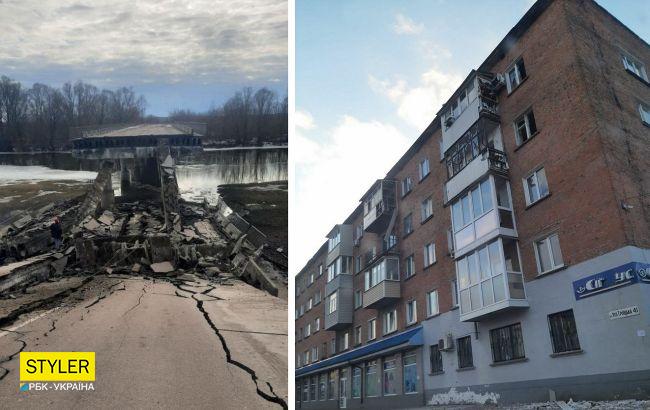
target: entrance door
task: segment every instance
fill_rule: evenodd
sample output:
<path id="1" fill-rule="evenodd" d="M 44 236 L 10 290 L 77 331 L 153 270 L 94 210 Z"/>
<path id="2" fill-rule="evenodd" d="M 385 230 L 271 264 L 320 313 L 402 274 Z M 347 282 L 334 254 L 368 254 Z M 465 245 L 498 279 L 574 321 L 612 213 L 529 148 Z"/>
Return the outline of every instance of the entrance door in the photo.
<path id="1" fill-rule="evenodd" d="M 343 374 L 342 374 L 339 380 L 339 408 L 347 408 L 347 395 L 348 397 L 347 388 L 347 375 Z"/>

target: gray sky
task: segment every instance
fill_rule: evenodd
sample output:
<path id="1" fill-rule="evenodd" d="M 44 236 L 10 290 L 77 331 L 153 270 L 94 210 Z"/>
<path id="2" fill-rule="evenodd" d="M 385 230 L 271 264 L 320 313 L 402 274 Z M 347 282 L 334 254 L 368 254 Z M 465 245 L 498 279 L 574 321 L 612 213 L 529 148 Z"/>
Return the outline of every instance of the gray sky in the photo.
<path id="1" fill-rule="evenodd" d="M 282 96 L 286 95 L 287 73 L 287 0 L 194 0 L 190 1 L 170 0 L 95 0 L 91 1 L 47 0 L 0 0 L 0 72 L 29 85 L 35 81 L 57 86 L 67 81 L 83 80 L 102 87 L 112 88 L 130 85 L 147 96 L 150 104 L 148 112 L 163 115 L 170 109 L 187 107 L 197 109 L 207 109 L 211 102 L 220 103 L 237 89 L 245 85 L 266 86 L 274 89 Z"/>

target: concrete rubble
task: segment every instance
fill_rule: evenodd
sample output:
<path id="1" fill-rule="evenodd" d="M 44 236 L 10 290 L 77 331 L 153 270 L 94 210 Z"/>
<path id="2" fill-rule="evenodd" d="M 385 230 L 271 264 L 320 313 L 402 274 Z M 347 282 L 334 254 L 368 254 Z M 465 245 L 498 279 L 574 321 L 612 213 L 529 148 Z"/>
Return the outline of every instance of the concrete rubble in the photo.
<path id="1" fill-rule="evenodd" d="M 211 278 L 225 284 L 235 277 L 277 296 L 287 298 L 287 266 L 286 255 L 267 246 L 264 235 L 234 212 L 221 200 L 215 205 L 185 202 L 180 197 L 174 170 L 174 160 L 168 155 L 160 164 L 160 187 L 130 185 L 130 190 L 139 192 L 135 198 L 128 195 L 116 198 L 112 193 L 111 164 L 104 164 L 85 196 L 58 204 L 53 204 L 32 214 L 26 214 L 6 229 L 0 239 L 0 293 L 21 288 L 46 279 L 53 275 L 90 275 L 101 272 L 120 274 L 172 276 L 189 272 Z M 49 226 L 57 215 L 61 219 L 64 232 L 63 249 L 54 250 Z"/>

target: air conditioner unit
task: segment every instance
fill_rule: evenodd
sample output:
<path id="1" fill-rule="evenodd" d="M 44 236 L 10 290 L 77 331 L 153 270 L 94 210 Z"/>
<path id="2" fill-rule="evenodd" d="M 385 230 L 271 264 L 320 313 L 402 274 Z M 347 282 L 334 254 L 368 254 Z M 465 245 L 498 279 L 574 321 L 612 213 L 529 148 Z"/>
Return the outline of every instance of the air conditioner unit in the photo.
<path id="1" fill-rule="evenodd" d="M 453 350 L 454 346 L 452 333 L 448 333 L 444 339 L 440 339 L 438 342 L 439 350 L 446 351 L 448 351 Z"/>

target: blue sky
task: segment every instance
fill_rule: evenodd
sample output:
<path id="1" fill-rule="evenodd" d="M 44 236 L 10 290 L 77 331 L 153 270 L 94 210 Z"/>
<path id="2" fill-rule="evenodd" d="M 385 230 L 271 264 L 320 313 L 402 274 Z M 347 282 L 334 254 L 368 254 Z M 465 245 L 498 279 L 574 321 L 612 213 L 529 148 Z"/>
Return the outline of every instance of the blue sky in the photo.
<path id="1" fill-rule="evenodd" d="M 243 86 L 268 87 L 275 90 L 281 98 L 287 94 L 288 44 L 288 0 L 78 0 L 0 0 L 0 75 L 6 75 L 30 87 L 35 81 L 59 87 L 63 82 L 82 80 L 104 88 L 130 86 L 147 97 L 149 114 L 164 115 L 176 108 L 206 110 L 212 105 L 219 105 Z"/>
<path id="2" fill-rule="evenodd" d="M 296 137 L 292 141 L 295 163 L 293 223 L 291 250 L 292 266 L 299 270 L 324 240 L 324 236 L 334 224 L 342 222 L 356 206 L 360 197 L 375 179 L 381 178 L 431 121 L 435 113 L 470 71 L 481 63 L 535 1 L 529 0 L 424 0 L 392 1 L 362 0 L 346 1 L 296 0 Z M 650 0 L 597 0 L 601 5 L 644 39 L 650 43 Z"/>

